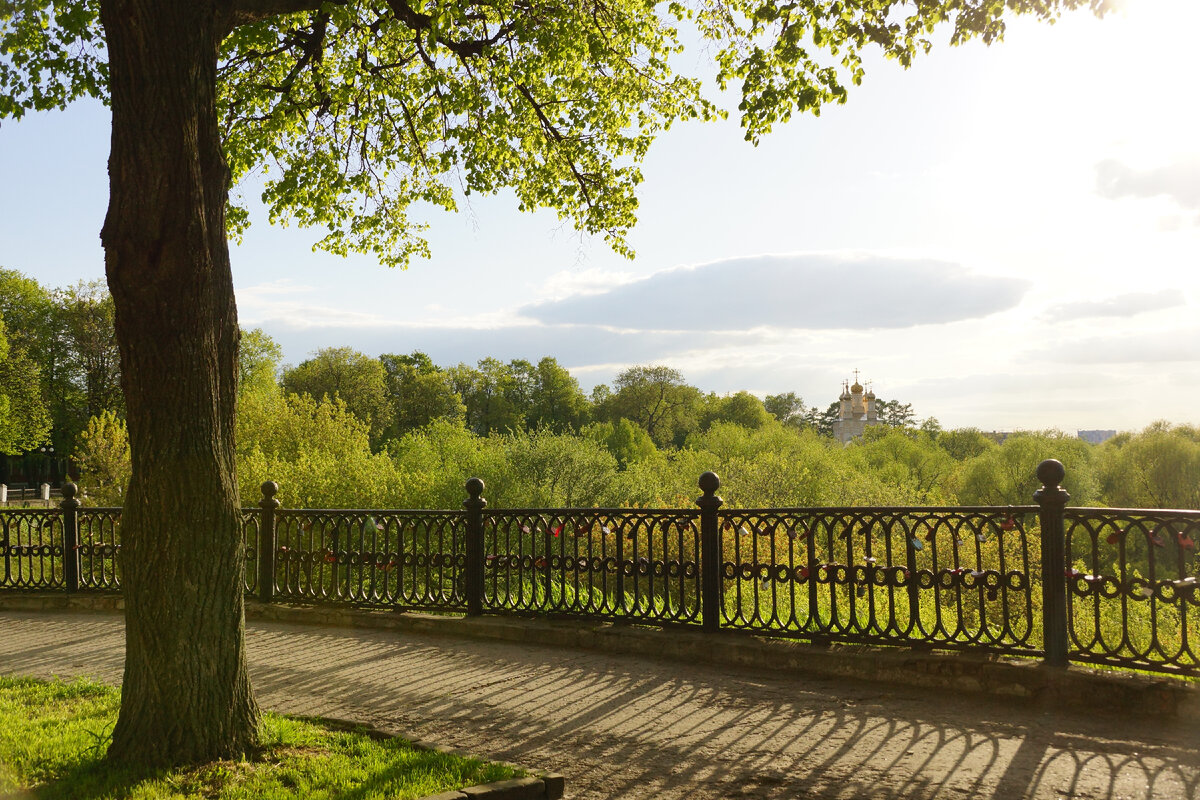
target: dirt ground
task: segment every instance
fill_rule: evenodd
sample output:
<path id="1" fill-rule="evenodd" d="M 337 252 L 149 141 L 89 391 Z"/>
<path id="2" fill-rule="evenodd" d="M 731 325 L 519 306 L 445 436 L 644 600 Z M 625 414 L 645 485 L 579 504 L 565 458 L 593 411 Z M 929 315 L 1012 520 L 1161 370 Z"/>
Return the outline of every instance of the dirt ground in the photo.
<path id="1" fill-rule="evenodd" d="M 395 732 L 565 774 L 568 797 L 590 800 L 652 798 L 1200 798 L 1200 728 L 1195 722 L 1122 718 L 1099 709 L 1093 714 L 1054 712 L 1017 702 L 851 681 L 804 679 L 767 672 L 726 670 L 637 657 L 448 637 L 252 621 L 247 627 L 251 671 L 262 706 L 280 711 L 358 719 Z M 119 613 L 0 612 L 0 674 L 92 676 L 114 683 L 122 678 L 123 622 Z"/>

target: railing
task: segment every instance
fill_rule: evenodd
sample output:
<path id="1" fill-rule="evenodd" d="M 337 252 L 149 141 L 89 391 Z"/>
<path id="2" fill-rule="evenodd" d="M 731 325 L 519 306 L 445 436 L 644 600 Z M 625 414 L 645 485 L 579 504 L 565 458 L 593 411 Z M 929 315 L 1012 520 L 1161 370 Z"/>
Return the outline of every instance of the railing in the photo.
<path id="1" fill-rule="evenodd" d="M 1035 614 L 1033 587 L 1039 582 L 1031 572 L 1031 530 L 1037 506 L 1005 508 L 844 508 L 745 510 L 719 513 L 722 550 L 721 577 L 722 596 L 720 626 L 759 633 L 855 642 L 914 645 L 1030 654 L 1041 651 L 1039 621 Z"/>
<path id="2" fill-rule="evenodd" d="M 1197 649 L 1200 644 L 1200 579 L 1197 568 L 1196 542 L 1200 537 L 1200 512 L 1123 509 L 1071 509 L 1065 511 L 1067 599 L 1066 620 L 1071 660 L 1141 668 L 1150 663 L 1155 671 L 1197 675 Z"/>
<path id="3" fill-rule="evenodd" d="M 825 643 L 838 641 L 1037 656 L 1058 667 L 1071 661 L 1183 675 L 1200 675 L 1200 584 L 1195 541 L 1200 538 L 1200 511 L 1067 508 L 1061 463 L 1049 460 L 1038 467 L 1037 505 L 1007 507 L 724 509 L 715 474 L 702 475 L 695 509 L 549 509 L 487 510 L 483 482 L 472 478 L 462 511 L 279 509 L 276 484 L 265 483 L 259 508 L 243 510 L 247 593 L 265 602 L 310 602 L 454 612 L 581 617 L 789 637 Z M 59 508 L 0 510 L 1 590 L 115 591 L 120 589 L 120 508 L 81 508 L 69 483 Z"/>

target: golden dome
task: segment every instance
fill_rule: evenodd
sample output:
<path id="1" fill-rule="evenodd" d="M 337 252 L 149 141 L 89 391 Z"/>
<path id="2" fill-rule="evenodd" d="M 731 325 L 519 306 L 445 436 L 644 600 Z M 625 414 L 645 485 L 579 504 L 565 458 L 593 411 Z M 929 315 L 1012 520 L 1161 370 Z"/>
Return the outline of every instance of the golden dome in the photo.
<path id="1" fill-rule="evenodd" d="M 851 392 L 855 394 L 861 394 L 864 387 L 860 384 L 856 381 L 851 387 Z"/>

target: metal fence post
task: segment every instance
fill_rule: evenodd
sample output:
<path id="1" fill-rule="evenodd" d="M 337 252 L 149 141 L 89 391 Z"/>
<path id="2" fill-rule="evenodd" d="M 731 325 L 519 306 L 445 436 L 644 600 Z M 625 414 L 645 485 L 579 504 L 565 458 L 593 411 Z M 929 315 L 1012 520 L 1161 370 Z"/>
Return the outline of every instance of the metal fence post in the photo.
<path id="1" fill-rule="evenodd" d="M 909 601 L 910 629 L 920 629 L 920 599 L 918 579 L 918 569 L 916 551 L 913 541 L 916 533 L 906 529 L 904 533 L 905 559 L 907 597 Z"/>
<path id="2" fill-rule="evenodd" d="M 476 616 L 483 614 L 484 571 L 483 510 L 488 503 L 482 496 L 485 486 L 481 479 L 472 477 L 465 483 L 469 497 L 462 503 L 466 511 L 466 526 L 465 557 L 467 615 Z"/>
<path id="3" fill-rule="evenodd" d="M 74 483 L 68 482 L 62 486 L 63 499 L 60 504 L 63 514 L 63 558 L 65 587 L 68 594 L 79 591 L 80 573 L 80 561 L 78 527 L 78 510 L 81 504 L 76 497 L 78 489 Z"/>
<path id="4" fill-rule="evenodd" d="M 707 631 L 716 631 L 720 625 L 721 593 L 721 546 L 717 512 L 724 501 L 714 493 L 720 488 L 720 478 L 712 471 L 701 474 L 698 487 L 705 493 L 695 501 L 701 510 L 700 527 L 701 548 L 700 559 L 701 581 L 701 607 L 703 628 Z"/>
<path id="5" fill-rule="evenodd" d="M 258 599 L 264 603 L 272 603 L 276 570 L 275 560 L 277 549 L 277 542 L 275 512 L 282 504 L 275 496 L 278 491 L 278 484 L 272 481 L 266 481 L 261 486 L 263 497 L 259 504 L 261 515 L 258 543 Z"/>
<path id="6" fill-rule="evenodd" d="M 1064 466 L 1057 460 L 1050 459 L 1040 462 L 1035 473 L 1043 486 L 1034 493 L 1034 500 L 1040 505 L 1039 518 L 1041 532 L 1044 660 L 1048 666 L 1063 667 L 1068 666 L 1068 648 L 1064 514 L 1064 508 L 1071 495 L 1060 486 L 1065 474 Z"/>

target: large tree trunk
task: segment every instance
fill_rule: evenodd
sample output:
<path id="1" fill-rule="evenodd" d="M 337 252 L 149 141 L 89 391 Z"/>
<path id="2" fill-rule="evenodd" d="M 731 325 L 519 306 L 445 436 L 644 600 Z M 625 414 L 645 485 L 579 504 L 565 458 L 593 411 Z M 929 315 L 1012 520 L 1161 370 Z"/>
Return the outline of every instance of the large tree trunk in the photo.
<path id="1" fill-rule="evenodd" d="M 109 751 L 109 758 L 155 764 L 199 762 L 244 753 L 257 743 L 258 710 L 249 684 L 244 653 L 243 552 L 234 456 L 237 323 L 224 219 L 229 175 L 221 151 L 215 104 L 217 55 L 221 35 L 218 2 L 163 2 L 159 0 L 103 0 L 100 13 L 108 47 L 113 124 L 110 163 L 110 205 L 102 234 L 108 281 L 113 297 L 134 469 L 122 517 L 122 581 L 126 607 L 126 660 L 120 714 Z"/>

